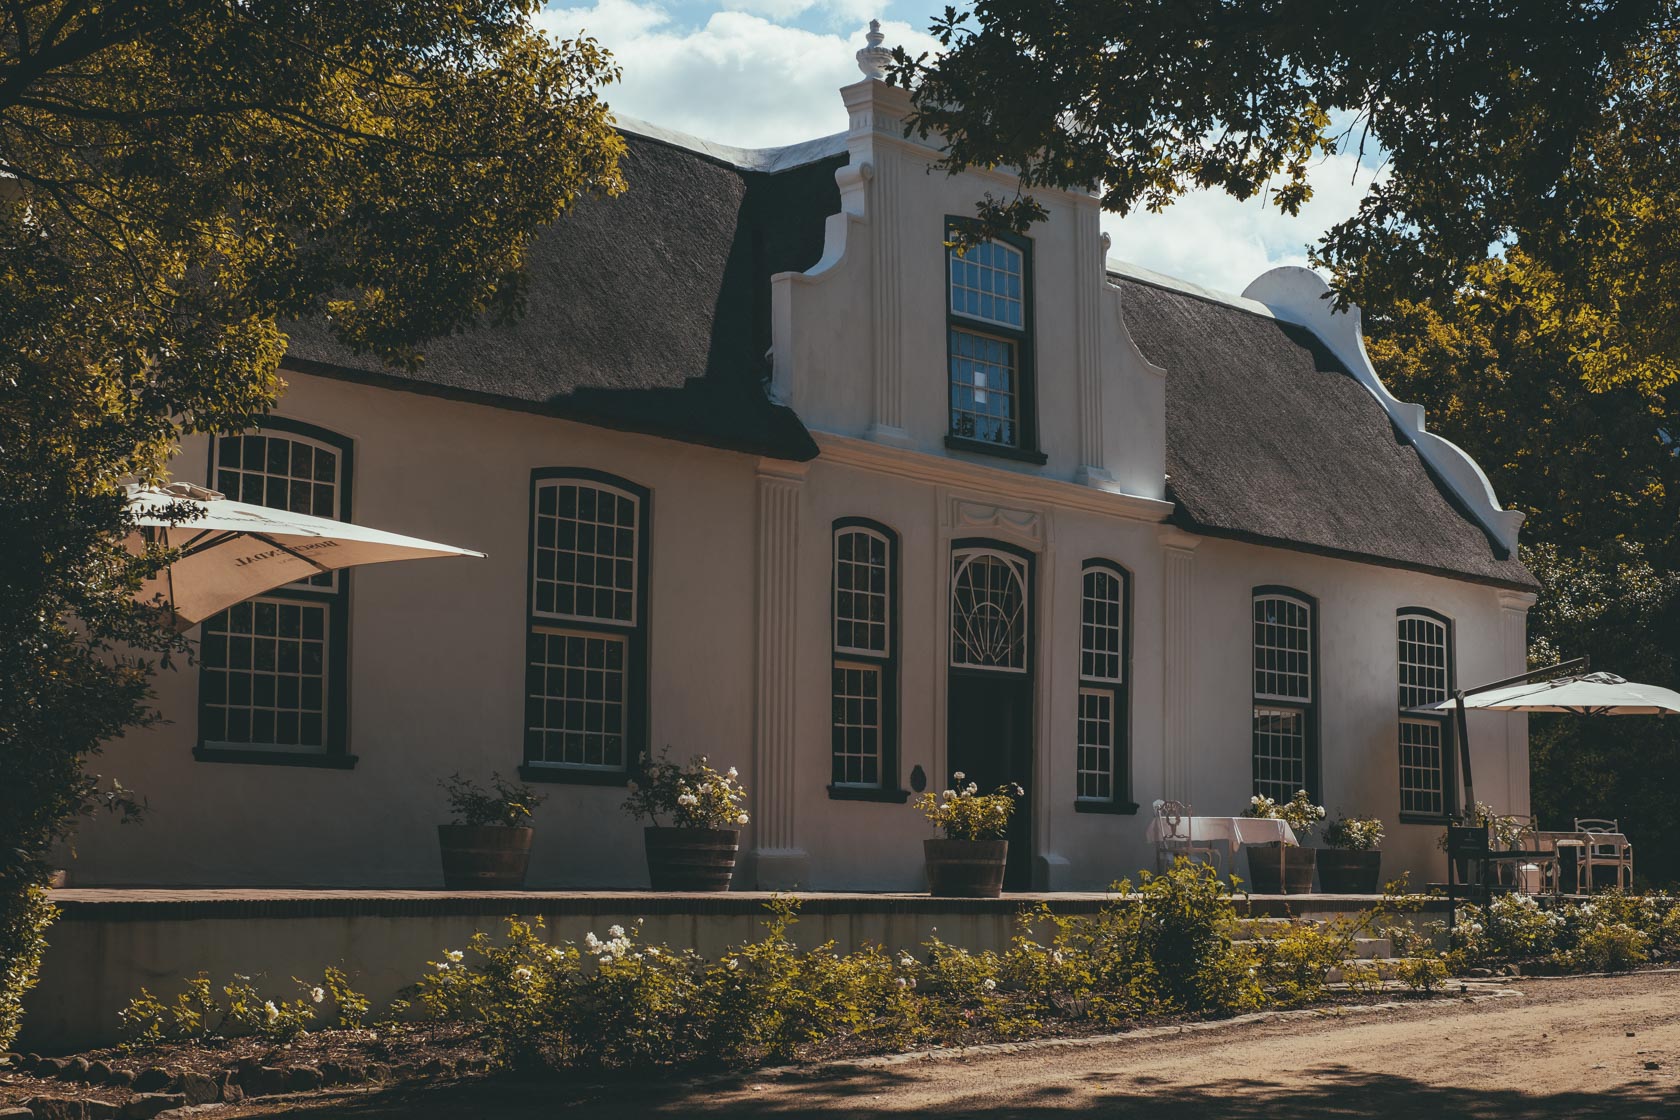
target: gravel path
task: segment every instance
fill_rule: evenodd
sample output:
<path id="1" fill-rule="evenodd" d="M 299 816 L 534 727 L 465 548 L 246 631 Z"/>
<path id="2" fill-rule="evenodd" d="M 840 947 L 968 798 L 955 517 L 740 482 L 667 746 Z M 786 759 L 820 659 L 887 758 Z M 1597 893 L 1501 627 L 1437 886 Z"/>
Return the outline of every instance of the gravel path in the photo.
<path id="1" fill-rule="evenodd" d="M 979 1120 L 1096 1117 L 1202 1120 L 1401 1118 L 1405 1120 L 1680 1117 L 1680 972 L 1513 983 L 1504 998 L 1440 999 L 1423 1004 L 1226 1026 L 1176 1035 L 1072 1047 L 1042 1047 L 756 1077 L 682 1091 L 629 1088 L 586 1089 L 551 1085 L 468 1085 L 399 1094 L 374 1093 L 248 1106 L 237 1115 L 465 1120 L 469 1118 L 741 1116 L 787 1118 L 908 1115 Z"/>

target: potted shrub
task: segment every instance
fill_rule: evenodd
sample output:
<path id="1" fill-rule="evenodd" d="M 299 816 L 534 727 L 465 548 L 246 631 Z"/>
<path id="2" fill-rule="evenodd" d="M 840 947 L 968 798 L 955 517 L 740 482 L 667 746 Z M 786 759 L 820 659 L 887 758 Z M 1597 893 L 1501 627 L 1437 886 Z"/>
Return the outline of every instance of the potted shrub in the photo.
<path id="1" fill-rule="evenodd" d="M 518 890 L 524 885 L 534 831 L 528 823 L 535 808 L 546 798 L 525 785 L 505 782 L 498 773 L 491 774 L 492 792 L 457 773 L 438 783 L 446 791 L 453 823 L 438 826 L 445 890 Z"/>
<path id="2" fill-rule="evenodd" d="M 1304 845 L 1313 830 L 1326 816 L 1325 808 L 1313 803 L 1305 790 L 1299 790 L 1290 801 L 1280 805 L 1270 798 L 1254 795 L 1246 814 L 1251 817 L 1283 820 L 1289 825 L 1297 840 L 1296 844 L 1277 842 L 1247 847 L 1252 892 L 1261 894 L 1310 893 L 1318 852 Z"/>
<path id="3" fill-rule="evenodd" d="M 916 804 L 929 821 L 944 833 L 944 839 L 924 839 L 924 854 L 930 893 L 936 896 L 985 898 L 1001 896 L 1008 850 L 1007 825 L 1022 789 L 1013 783 L 1001 786 L 992 794 L 980 794 L 975 783 L 964 784 L 964 772 L 954 773 L 955 788 L 945 790 L 937 798 L 932 792 L 923 793 Z"/>
<path id="4" fill-rule="evenodd" d="M 643 830 L 651 886 L 654 890 L 709 892 L 729 891 L 739 847 L 739 829 L 750 821 L 743 807 L 746 795 L 734 766 L 721 773 L 709 766 L 707 756 L 695 756 L 685 768 L 665 761 L 666 750 L 658 762 L 647 765 L 640 780 L 630 780 L 624 809 L 634 817 L 651 822 Z"/>
<path id="5" fill-rule="evenodd" d="M 1317 868 L 1321 889 L 1327 893 L 1379 894 L 1381 857 L 1379 849 L 1384 835 L 1383 825 L 1380 819 L 1343 816 L 1325 826 L 1323 837 L 1328 848 L 1317 853 Z"/>

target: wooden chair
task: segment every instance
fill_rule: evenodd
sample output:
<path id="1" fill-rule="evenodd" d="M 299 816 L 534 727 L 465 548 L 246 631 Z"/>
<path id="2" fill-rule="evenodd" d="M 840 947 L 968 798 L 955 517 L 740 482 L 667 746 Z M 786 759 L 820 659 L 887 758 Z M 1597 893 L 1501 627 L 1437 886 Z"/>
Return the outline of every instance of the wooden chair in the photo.
<path id="1" fill-rule="evenodd" d="M 1171 868 L 1180 856 L 1199 862 L 1198 856 L 1217 868 L 1221 867 L 1219 851 L 1207 842 L 1196 842 L 1193 837 L 1193 811 L 1188 804 L 1176 801 L 1162 800 L 1155 803 L 1155 811 L 1159 823 L 1156 844 L 1157 873 L 1162 873 Z"/>
<path id="2" fill-rule="evenodd" d="M 1591 840 L 1594 835 L 1621 834 L 1618 820 L 1598 818 L 1576 818 L 1575 823 L 1576 832 L 1583 834 L 1584 845 L 1580 854 L 1587 890 L 1596 888 L 1595 867 L 1611 867 L 1615 869 L 1617 887 L 1631 890 L 1633 879 L 1633 862 L 1632 845 L 1624 840 L 1602 843 Z"/>

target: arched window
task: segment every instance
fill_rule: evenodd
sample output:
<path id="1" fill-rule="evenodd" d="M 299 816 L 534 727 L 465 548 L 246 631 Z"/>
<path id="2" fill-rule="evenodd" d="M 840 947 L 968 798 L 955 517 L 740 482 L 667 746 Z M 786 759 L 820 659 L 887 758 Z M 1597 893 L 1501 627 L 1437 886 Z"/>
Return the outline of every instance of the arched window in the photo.
<path id="1" fill-rule="evenodd" d="M 898 787 L 897 536 L 886 526 L 859 518 L 845 518 L 835 522 L 832 537 L 831 796 L 841 799 L 905 799 Z"/>
<path id="2" fill-rule="evenodd" d="M 203 622 L 200 652 L 200 703 L 197 757 L 211 761 L 274 762 L 345 766 L 355 763 L 347 751 L 347 647 L 350 573 L 336 572 L 309 576 L 241 603 Z M 257 430 L 212 441 L 209 484 L 232 500 L 338 520 L 349 518 L 351 442 L 335 432 L 272 416 Z"/>
<path id="3" fill-rule="evenodd" d="M 1129 574 L 1117 565 L 1105 560 L 1088 560 L 1082 568 L 1076 775 L 1076 808 L 1082 811 L 1131 810 L 1129 734 L 1130 628 Z"/>
<path id="4" fill-rule="evenodd" d="M 1316 797 L 1316 602 L 1309 596 L 1284 588 L 1257 588 L 1252 597 L 1253 685 L 1252 773 L 1254 793 L 1282 802 L 1303 788 Z"/>
<path id="5" fill-rule="evenodd" d="M 1027 564 L 1022 558 L 995 549 L 967 548 L 953 551 L 951 615 L 951 665 L 964 668 L 981 668 L 1020 673 L 1027 672 L 1028 623 Z"/>
<path id="6" fill-rule="evenodd" d="M 646 597 L 648 490 L 620 478 L 582 469 L 538 471 L 533 475 L 524 774 L 529 779 L 619 783 L 645 747 L 647 606 Z"/>
<path id="7" fill-rule="evenodd" d="M 1454 687 L 1452 628 L 1448 618 L 1423 608 L 1404 608 L 1397 613 L 1397 659 L 1400 810 L 1403 817 L 1445 819 L 1453 809 L 1453 743 L 1451 718 L 1446 714 L 1420 714 L 1408 709 L 1447 700 Z"/>

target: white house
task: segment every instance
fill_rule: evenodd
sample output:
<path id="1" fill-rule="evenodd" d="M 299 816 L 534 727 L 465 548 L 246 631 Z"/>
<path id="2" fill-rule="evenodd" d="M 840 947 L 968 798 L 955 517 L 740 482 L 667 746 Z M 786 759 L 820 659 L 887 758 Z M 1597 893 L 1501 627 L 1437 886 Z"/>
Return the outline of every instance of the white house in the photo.
<path id="1" fill-rule="evenodd" d="M 438 883 L 439 776 L 499 772 L 547 784 L 530 881 L 536 887 L 631 887 L 646 883 L 639 826 L 619 811 L 626 776 L 649 748 L 738 765 L 753 795 L 741 885 L 918 889 L 926 825 L 906 798 L 962 769 L 985 786 L 1015 779 L 1028 789 L 1012 840 L 1012 885 L 1096 889 L 1153 861 L 1144 833 L 1151 801 L 1175 797 L 1206 813 L 1240 813 L 1251 794 L 1310 790 L 1332 809 L 1386 819 L 1386 872 L 1441 876 L 1434 844 L 1458 790 L 1451 727 L 1400 710 L 1465 685 L 1521 672 L 1534 580 L 1515 557 L 1520 514 L 1503 511 L 1478 466 L 1387 393 L 1365 358 L 1357 312 L 1333 313 L 1314 274 L 1279 268 L 1229 297 L 1107 260 L 1094 196 L 1038 191 L 1050 217 L 1025 237 L 953 254 L 945 240 L 984 192 L 1014 186 L 1007 173 L 926 174 L 932 151 L 903 135 L 905 93 L 882 82 L 866 50 L 866 79 L 845 88 L 846 133 L 779 150 L 740 151 L 625 122 L 627 194 L 582 204 L 536 246 L 524 320 L 437 343 L 417 372 L 382 369 L 303 326 L 294 332 L 282 404 L 259 432 L 185 446 L 174 474 L 229 494 L 468 546 L 490 557 L 384 566 L 291 585 L 203 626 L 199 665 L 159 674 L 159 704 L 172 721 L 114 746 L 111 767 L 150 798 L 147 824 L 88 826 L 70 871 L 75 884 L 426 886 Z M 1470 716 L 1477 790 L 1504 811 L 1528 810 L 1525 717 Z"/>

